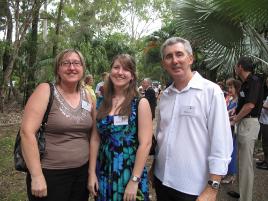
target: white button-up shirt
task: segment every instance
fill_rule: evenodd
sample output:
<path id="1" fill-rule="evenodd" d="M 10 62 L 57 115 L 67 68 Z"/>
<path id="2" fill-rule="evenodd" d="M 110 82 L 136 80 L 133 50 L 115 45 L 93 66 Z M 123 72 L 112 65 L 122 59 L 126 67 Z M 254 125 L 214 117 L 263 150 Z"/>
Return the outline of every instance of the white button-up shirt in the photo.
<path id="1" fill-rule="evenodd" d="M 157 142 L 155 160 L 155 176 L 161 180 L 164 185 L 172 188 L 178 191 L 194 195 L 199 195 L 205 189 L 209 177 L 209 173 L 219 175 L 225 175 L 228 169 L 228 165 L 231 159 L 232 147 L 232 137 L 227 109 L 223 93 L 219 86 L 212 82 L 203 78 L 198 72 L 194 72 L 194 75 L 188 84 L 183 90 L 179 91 L 175 88 L 173 84 L 164 91 L 160 99 L 159 106 L 160 113 L 156 136 Z"/>

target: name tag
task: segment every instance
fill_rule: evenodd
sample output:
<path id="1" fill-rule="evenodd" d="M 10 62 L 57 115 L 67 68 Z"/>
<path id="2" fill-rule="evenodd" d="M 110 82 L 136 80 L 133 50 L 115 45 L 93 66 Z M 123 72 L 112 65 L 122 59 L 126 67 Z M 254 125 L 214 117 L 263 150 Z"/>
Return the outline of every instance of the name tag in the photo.
<path id="1" fill-rule="evenodd" d="M 195 114 L 195 107 L 193 106 L 182 106 L 181 109 L 180 114 L 183 115 L 190 116 L 194 116 Z"/>
<path id="2" fill-rule="evenodd" d="M 91 104 L 90 104 L 87 102 L 83 100 L 82 101 L 82 108 L 90 112 L 91 110 Z"/>
<path id="3" fill-rule="evenodd" d="M 242 90 L 240 93 L 240 96 L 244 98 L 245 96 L 245 94 Z"/>
<path id="4" fill-rule="evenodd" d="M 113 124 L 114 122 L 114 125 L 128 125 L 128 116 L 114 116 L 113 122 L 114 120 Z"/>

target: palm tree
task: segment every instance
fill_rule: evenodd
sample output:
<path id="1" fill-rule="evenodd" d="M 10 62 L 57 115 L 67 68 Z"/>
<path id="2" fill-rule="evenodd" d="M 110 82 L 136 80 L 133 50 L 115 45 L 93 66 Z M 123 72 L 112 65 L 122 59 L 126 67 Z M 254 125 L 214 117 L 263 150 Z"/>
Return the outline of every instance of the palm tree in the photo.
<path id="1" fill-rule="evenodd" d="M 268 0 L 260 0 L 256 1 L 252 0 L 181 0 L 173 3 L 173 11 L 177 29 L 181 32 L 183 36 L 190 40 L 194 45 L 203 50 L 206 56 L 206 64 L 209 69 L 215 69 L 227 71 L 231 74 L 233 67 L 241 55 L 248 55 L 254 57 L 262 65 L 268 65 L 268 48 L 266 39 L 268 31 Z"/>

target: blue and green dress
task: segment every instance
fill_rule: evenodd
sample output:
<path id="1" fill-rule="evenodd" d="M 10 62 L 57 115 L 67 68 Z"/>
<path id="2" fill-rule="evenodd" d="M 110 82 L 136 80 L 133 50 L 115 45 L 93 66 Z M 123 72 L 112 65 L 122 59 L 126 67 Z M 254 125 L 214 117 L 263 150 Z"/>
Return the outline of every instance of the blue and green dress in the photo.
<path id="1" fill-rule="evenodd" d="M 119 201 L 123 200 L 124 192 L 132 174 L 138 146 L 137 123 L 137 103 L 138 99 L 134 98 L 131 103 L 131 113 L 128 119 L 128 125 L 114 125 L 114 115 L 109 115 L 102 119 L 97 121 L 97 128 L 100 135 L 101 140 L 97 162 L 97 175 L 99 184 L 99 188 L 98 197 L 95 199 L 98 201 Z M 137 200 L 149 200 L 149 192 L 147 172 L 146 168 L 144 168 L 141 177 L 137 194 Z"/>

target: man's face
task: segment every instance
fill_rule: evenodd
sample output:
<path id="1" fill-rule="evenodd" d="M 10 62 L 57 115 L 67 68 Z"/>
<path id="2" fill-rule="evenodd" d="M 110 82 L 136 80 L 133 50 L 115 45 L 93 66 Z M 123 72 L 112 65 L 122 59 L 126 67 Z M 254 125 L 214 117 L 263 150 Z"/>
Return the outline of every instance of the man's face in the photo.
<path id="1" fill-rule="evenodd" d="M 142 86 L 145 91 L 149 86 L 149 85 L 148 81 L 144 80 L 142 82 Z"/>
<path id="2" fill-rule="evenodd" d="M 237 65 L 234 67 L 235 73 L 238 77 L 239 76 L 241 71 L 241 66 L 239 65 Z"/>
<path id="3" fill-rule="evenodd" d="M 184 45 L 181 43 L 177 43 L 166 47 L 163 52 L 163 57 L 162 64 L 164 68 L 170 75 L 174 80 L 179 79 L 183 79 L 187 77 L 188 73 L 192 72 L 191 71 L 191 66 L 193 62 L 193 58 L 185 49 Z"/>

